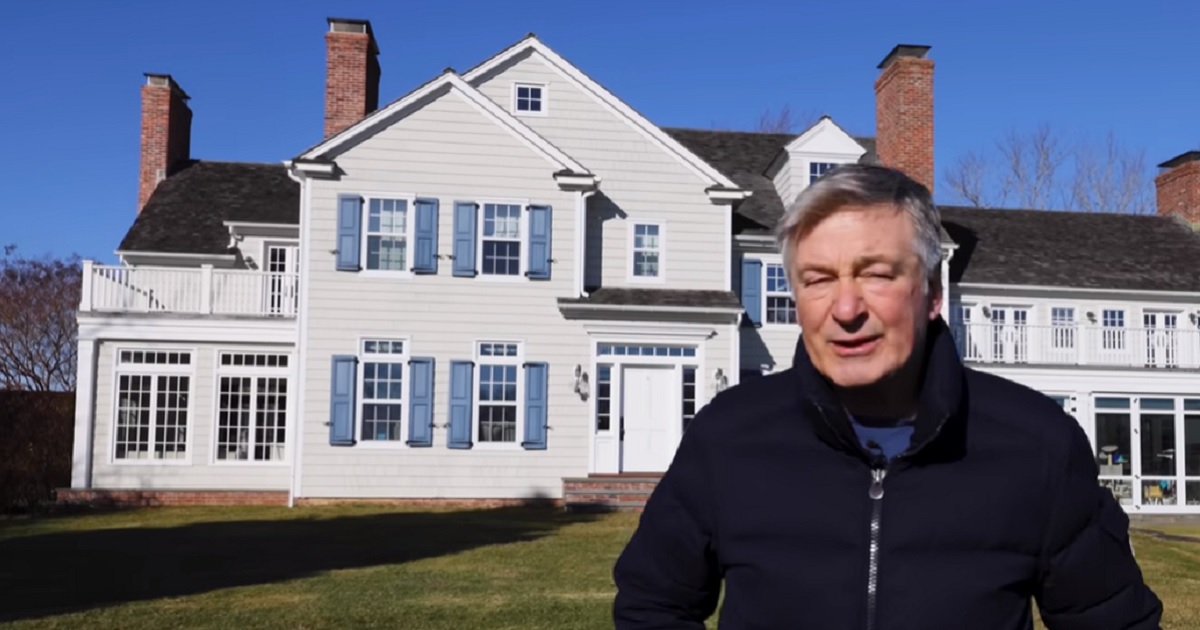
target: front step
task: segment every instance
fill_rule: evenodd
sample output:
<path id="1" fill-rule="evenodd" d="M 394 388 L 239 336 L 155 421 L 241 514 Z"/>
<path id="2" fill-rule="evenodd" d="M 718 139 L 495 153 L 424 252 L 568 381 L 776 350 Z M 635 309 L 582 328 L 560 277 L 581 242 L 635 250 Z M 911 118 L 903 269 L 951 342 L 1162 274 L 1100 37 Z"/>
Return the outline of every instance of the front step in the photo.
<path id="1" fill-rule="evenodd" d="M 636 476 L 614 475 L 604 475 L 579 478 L 564 478 L 563 483 L 564 504 L 567 510 L 584 512 L 641 511 L 660 479 L 662 475 L 640 475 Z"/>

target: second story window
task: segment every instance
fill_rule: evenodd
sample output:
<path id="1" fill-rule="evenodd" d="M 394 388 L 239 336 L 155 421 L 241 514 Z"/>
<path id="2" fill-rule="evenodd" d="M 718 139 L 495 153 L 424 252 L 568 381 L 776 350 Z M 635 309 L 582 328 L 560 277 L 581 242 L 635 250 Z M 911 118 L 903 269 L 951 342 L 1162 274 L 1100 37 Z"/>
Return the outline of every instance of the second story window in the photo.
<path id="1" fill-rule="evenodd" d="M 366 269 L 372 270 L 407 271 L 408 247 L 408 211 L 409 205 L 407 199 L 385 199 L 373 198 L 368 201 L 367 216 L 367 227 L 365 231 L 366 247 Z"/>
<path id="2" fill-rule="evenodd" d="M 631 262 L 631 275 L 633 280 L 652 280 L 661 279 L 663 275 L 661 267 L 663 243 L 663 228 L 661 224 L 655 223 L 636 223 L 632 225 Z"/>
<path id="3" fill-rule="evenodd" d="M 810 166 L 809 183 L 811 184 L 837 166 L 839 164 L 824 162 L 810 162 Z"/>
<path id="4" fill-rule="evenodd" d="M 482 274 L 487 275 L 499 275 L 516 276 L 520 274 L 521 252 L 521 206 L 510 204 L 496 204 L 491 203 L 483 205 L 483 232 L 481 242 Z"/>

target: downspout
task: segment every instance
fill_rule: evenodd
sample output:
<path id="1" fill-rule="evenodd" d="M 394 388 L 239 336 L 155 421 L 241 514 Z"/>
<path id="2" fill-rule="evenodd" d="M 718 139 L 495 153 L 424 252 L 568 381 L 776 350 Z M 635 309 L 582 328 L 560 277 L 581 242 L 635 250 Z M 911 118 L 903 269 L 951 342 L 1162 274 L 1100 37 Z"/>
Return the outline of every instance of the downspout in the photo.
<path id="1" fill-rule="evenodd" d="M 289 508 L 295 507 L 296 499 L 300 492 L 302 479 L 301 466 L 302 459 L 303 433 L 306 411 L 306 382 L 307 336 L 306 331 L 308 318 L 311 238 L 310 229 L 310 221 L 312 190 L 309 180 L 306 176 L 298 176 L 290 165 L 286 170 L 288 177 L 301 186 L 301 201 L 299 215 L 299 285 L 300 297 L 296 323 L 296 361 L 292 371 L 296 380 L 296 408 L 292 425 L 288 431 L 288 438 L 291 442 L 291 473 L 287 504 Z"/>
<path id="2" fill-rule="evenodd" d="M 574 294 L 581 297 L 587 297 L 587 293 L 584 291 L 587 255 L 586 250 L 587 222 L 587 211 L 588 199 L 598 191 L 594 188 L 586 191 L 579 191 L 576 200 L 575 261 L 575 267 L 576 271 L 574 280 L 575 286 Z"/>

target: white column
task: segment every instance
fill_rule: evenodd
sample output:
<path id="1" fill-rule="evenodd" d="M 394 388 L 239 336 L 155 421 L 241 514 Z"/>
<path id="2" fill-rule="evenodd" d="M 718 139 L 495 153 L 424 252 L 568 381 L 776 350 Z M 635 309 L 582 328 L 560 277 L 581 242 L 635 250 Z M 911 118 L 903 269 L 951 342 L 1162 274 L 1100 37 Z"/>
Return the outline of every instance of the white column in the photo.
<path id="1" fill-rule="evenodd" d="M 941 316 L 945 322 L 950 323 L 950 318 L 949 312 L 951 299 L 950 274 L 950 261 L 955 253 L 953 248 L 943 247 L 942 253 L 941 280 L 943 291 L 941 307 Z"/>
<path id="2" fill-rule="evenodd" d="M 80 311 L 87 312 L 92 310 L 93 300 L 93 272 L 94 262 L 90 260 L 84 260 L 82 263 L 82 269 L 81 280 L 82 284 L 81 289 Z"/>
<path id="3" fill-rule="evenodd" d="M 92 483 L 93 438 L 95 415 L 96 344 L 96 340 L 86 339 L 78 340 L 75 411 L 75 425 L 72 464 L 71 487 L 76 489 L 90 488 Z"/>

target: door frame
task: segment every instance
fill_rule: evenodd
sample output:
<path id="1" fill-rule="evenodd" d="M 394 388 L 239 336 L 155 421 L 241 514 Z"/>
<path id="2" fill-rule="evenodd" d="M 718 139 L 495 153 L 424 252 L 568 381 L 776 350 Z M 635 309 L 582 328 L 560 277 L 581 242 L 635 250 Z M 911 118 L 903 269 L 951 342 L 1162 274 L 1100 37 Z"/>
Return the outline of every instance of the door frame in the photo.
<path id="1" fill-rule="evenodd" d="M 299 244 L 298 240 L 282 239 L 267 239 L 262 242 L 262 261 L 260 268 L 263 274 L 263 307 L 266 312 L 284 316 L 288 315 L 297 316 L 299 308 L 299 298 L 300 258 Z M 290 274 L 291 280 L 290 287 L 286 286 L 286 282 L 283 278 L 280 285 L 283 289 L 281 297 L 281 305 L 278 313 L 272 313 L 273 285 L 275 278 L 271 275 L 271 249 L 280 249 L 286 251 L 285 278 Z M 283 305 L 290 298 L 293 303 L 289 309 Z"/>

